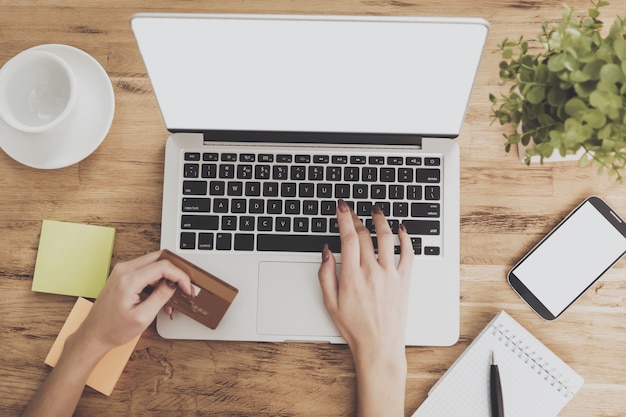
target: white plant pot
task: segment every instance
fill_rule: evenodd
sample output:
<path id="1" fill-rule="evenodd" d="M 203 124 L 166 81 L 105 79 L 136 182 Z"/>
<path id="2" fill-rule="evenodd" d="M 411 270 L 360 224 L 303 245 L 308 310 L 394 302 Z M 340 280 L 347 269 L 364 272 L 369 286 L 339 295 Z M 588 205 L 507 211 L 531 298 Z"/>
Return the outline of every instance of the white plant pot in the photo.
<path id="1" fill-rule="evenodd" d="M 557 149 L 554 150 L 551 156 L 543 158 L 543 162 L 553 162 L 574 161 L 578 161 L 585 152 L 586 151 L 582 148 L 575 154 L 561 156 Z M 518 152 L 519 158 L 524 164 L 526 157 L 526 149 L 529 147 L 518 142 Z M 531 163 L 539 163 L 541 159 L 540 156 L 535 155 L 531 157 Z"/>

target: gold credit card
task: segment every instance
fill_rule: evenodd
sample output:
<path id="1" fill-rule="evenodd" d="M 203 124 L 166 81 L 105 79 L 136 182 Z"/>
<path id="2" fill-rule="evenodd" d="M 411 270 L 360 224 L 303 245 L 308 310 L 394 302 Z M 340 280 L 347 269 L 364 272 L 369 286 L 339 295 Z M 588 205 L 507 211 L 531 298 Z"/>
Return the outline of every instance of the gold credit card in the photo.
<path id="1" fill-rule="evenodd" d="M 159 259 L 166 259 L 183 271 L 189 276 L 194 287 L 195 297 L 191 297 L 186 294 L 179 288 L 176 289 L 175 293 L 168 303 L 175 309 L 206 326 L 215 330 L 238 293 L 238 289 L 220 279 L 212 274 L 207 272 L 183 258 L 166 249 L 163 249 Z"/>

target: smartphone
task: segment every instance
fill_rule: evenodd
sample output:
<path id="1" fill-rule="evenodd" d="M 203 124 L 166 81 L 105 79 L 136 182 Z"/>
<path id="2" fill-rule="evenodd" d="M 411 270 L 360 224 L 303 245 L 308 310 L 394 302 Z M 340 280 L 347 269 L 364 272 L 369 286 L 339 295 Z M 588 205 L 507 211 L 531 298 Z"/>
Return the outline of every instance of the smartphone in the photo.
<path id="1" fill-rule="evenodd" d="M 510 270 L 507 279 L 511 286 L 534 311 L 546 320 L 555 320 L 598 279 L 626 253 L 626 224 L 604 201 L 593 195 L 581 203 Z"/>

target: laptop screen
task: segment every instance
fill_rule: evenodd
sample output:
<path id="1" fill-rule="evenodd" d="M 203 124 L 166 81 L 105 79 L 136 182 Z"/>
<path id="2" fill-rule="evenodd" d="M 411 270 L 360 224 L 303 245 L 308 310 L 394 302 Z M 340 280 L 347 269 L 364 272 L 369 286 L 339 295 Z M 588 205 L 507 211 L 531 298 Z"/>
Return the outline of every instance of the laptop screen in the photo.
<path id="1" fill-rule="evenodd" d="M 193 15 L 141 14 L 132 18 L 132 26 L 166 125 L 170 131 L 199 131 L 212 130 L 402 134 L 455 137 L 460 131 L 487 33 L 487 22 L 477 19 L 439 19 L 396 17 L 372 17 L 245 15 Z"/>

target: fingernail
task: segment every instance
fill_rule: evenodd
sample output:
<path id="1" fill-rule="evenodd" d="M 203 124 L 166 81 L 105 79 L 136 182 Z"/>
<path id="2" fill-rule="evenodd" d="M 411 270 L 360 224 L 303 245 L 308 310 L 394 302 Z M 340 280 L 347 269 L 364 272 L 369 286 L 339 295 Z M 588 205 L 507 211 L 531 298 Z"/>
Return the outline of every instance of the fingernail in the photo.
<path id="1" fill-rule="evenodd" d="M 340 198 L 338 201 L 338 207 L 341 212 L 345 212 L 344 213 L 349 211 L 349 207 L 347 203 L 342 199 Z"/>
<path id="2" fill-rule="evenodd" d="M 166 280 L 166 284 L 171 288 L 174 289 L 178 286 L 177 285 L 175 282 L 168 280 Z"/>
<path id="3" fill-rule="evenodd" d="M 169 316 L 171 321 L 172 319 L 173 321 L 173 310 L 174 312 L 173 308 Z"/>
<path id="4" fill-rule="evenodd" d="M 324 263 L 328 261 L 330 257 L 330 252 L 328 246 L 328 244 L 324 244 L 324 246 L 322 252 L 322 263 Z"/>
<path id="5" fill-rule="evenodd" d="M 405 233 L 407 233 L 407 230 L 405 225 L 404 224 L 400 224 L 399 227 L 399 229 L 403 231 Z"/>
<path id="6" fill-rule="evenodd" d="M 382 213 L 382 209 L 381 208 L 378 204 L 374 204 L 372 207 L 372 213 L 378 214 Z"/>

